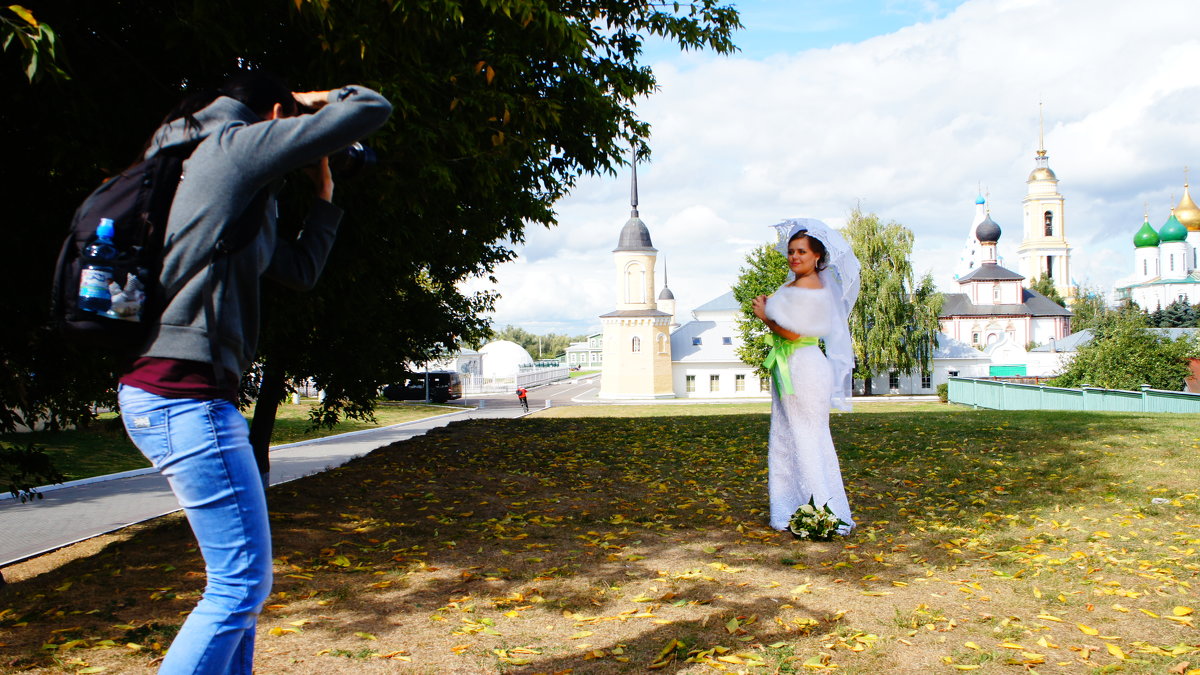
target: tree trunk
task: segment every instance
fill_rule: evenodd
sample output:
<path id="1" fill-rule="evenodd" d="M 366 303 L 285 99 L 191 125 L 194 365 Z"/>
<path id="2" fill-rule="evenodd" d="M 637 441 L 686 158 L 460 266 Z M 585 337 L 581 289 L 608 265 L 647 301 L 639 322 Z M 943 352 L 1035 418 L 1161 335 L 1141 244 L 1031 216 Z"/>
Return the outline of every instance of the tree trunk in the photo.
<path id="1" fill-rule="evenodd" d="M 284 368 L 269 360 L 264 367 L 263 378 L 255 405 L 249 436 L 259 470 L 265 475 L 269 470 L 269 462 L 268 451 L 278 406 L 282 400 L 285 392 L 285 383 Z"/>
<path id="2" fill-rule="evenodd" d="M 864 396 L 872 396 L 872 383 L 873 377 L 869 375 L 864 378 Z"/>

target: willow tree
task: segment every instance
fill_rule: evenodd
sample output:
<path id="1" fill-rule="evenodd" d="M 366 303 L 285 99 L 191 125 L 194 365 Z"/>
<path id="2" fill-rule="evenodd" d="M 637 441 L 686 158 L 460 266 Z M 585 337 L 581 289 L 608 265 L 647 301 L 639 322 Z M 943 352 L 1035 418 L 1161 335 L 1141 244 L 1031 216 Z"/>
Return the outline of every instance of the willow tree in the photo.
<path id="1" fill-rule="evenodd" d="M 883 224 L 876 214 L 864 214 L 858 207 L 852 211 L 844 232 L 862 266 L 862 280 L 860 296 L 850 316 L 850 328 L 856 358 L 855 377 L 865 380 L 866 394 L 871 395 L 871 379 L 880 374 L 894 371 L 904 373 L 918 371 L 923 374 L 931 373 L 939 326 L 938 318 L 943 298 L 936 290 L 931 275 L 927 273 L 916 284 L 910 259 L 914 238 L 911 230 L 894 221 Z"/>

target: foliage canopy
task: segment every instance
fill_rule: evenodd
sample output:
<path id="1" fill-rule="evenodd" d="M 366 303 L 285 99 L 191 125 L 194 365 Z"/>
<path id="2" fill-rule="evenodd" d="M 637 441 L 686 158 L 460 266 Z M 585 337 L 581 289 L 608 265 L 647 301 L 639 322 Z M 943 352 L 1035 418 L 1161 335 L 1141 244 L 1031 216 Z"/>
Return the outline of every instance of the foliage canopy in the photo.
<path id="1" fill-rule="evenodd" d="M 1172 339 L 1145 326 L 1143 315 L 1135 312 L 1111 312 L 1092 328 L 1093 339 L 1080 348 L 1063 373 L 1049 382 L 1052 386 L 1073 387 L 1088 385 L 1109 389 L 1136 390 L 1143 384 L 1162 390 L 1179 391 L 1189 373 L 1188 358 L 1200 356 L 1200 343 L 1195 335 Z"/>
<path id="2" fill-rule="evenodd" d="M 12 428 L 24 418 L 44 418 L 53 426 L 85 420 L 94 402 L 112 403 L 114 362 L 71 350 L 46 328 L 49 271 L 74 207 L 103 179 L 129 164 L 162 115 L 185 93 L 216 85 L 239 68 L 265 68 L 298 90 L 325 89 L 354 81 L 379 90 L 395 104 L 393 119 L 368 142 L 383 158 L 373 172 L 338 183 L 336 200 L 347 212 L 320 285 L 304 296 L 265 284 L 260 362 L 272 381 L 311 379 L 327 393 L 321 420 L 368 415 L 379 386 L 397 377 L 407 361 L 422 361 L 488 333 L 483 314 L 494 305 L 494 292 L 462 293 L 461 281 L 484 275 L 511 257 L 527 226 L 554 226 L 554 204 L 585 174 L 613 171 L 630 145 L 644 146 L 649 129 L 632 108 L 636 100 L 655 91 L 655 77 L 638 59 L 647 37 L 665 38 L 684 49 L 734 50 L 731 35 L 739 26 L 736 10 L 712 0 L 674 3 L 616 0 L 456 0 L 332 3 L 321 0 L 217 0 L 169 4 L 151 0 L 100 0 L 85 3 L 27 2 L 37 19 L 54 27 L 56 50 L 70 78 L 27 79 L 24 49 L 4 52 L 0 78 L 7 100 L 0 112 L 0 131 L 9 171 L 9 238 L 4 255 L 11 279 L 33 280 L 11 300 L 9 325 L 0 340 L 0 430 Z M 308 196 L 297 191 L 283 209 L 297 223 Z"/>
<path id="3" fill-rule="evenodd" d="M 741 309 L 736 322 L 741 342 L 736 351 L 742 361 L 755 367 L 760 377 L 764 377 L 768 374 L 762 367 L 770 348 L 766 342 L 766 336 L 771 332 L 753 313 L 751 302 L 756 296 L 773 294 L 786 280 L 788 272 L 787 258 L 772 244 L 763 244 L 749 253 L 733 287 L 733 294 Z"/>

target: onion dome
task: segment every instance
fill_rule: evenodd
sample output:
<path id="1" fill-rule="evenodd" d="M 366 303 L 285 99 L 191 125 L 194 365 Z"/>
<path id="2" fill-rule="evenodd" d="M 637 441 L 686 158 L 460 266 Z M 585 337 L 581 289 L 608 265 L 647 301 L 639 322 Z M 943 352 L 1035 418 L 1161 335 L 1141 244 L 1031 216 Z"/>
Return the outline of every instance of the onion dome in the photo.
<path id="1" fill-rule="evenodd" d="M 1174 211 L 1165 223 L 1159 230 L 1158 234 L 1161 243 L 1173 242 L 1186 240 L 1188 229 L 1179 221 Z"/>
<path id="2" fill-rule="evenodd" d="M 1187 184 L 1185 182 L 1183 196 L 1179 203 L 1176 207 L 1174 212 L 1177 219 L 1185 226 L 1188 231 L 1200 231 L 1200 209 L 1192 199 L 1189 193 Z"/>
<path id="3" fill-rule="evenodd" d="M 642 220 L 635 215 L 629 219 L 622 229 L 620 235 L 618 245 L 615 251 L 641 250 L 654 250 L 648 229 Z"/>
<path id="4" fill-rule="evenodd" d="M 1148 220 L 1148 215 L 1143 224 L 1133 238 L 1135 248 L 1156 247 L 1160 244 L 1160 237 Z"/>
<path id="5" fill-rule="evenodd" d="M 663 288 L 658 297 L 658 301 L 667 300 L 674 301 L 675 297 L 668 287 L 667 268 L 666 261 L 664 258 L 663 263 Z"/>
<path id="6" fill-rule="evenodd" d="M 1039 165 L 1032 171 L 1028 179 L 1028 182 L 1043 180 L 1057 180 L 1055 173 L 1046 165 L 1043 163 L 1047 160 L 1044 154 L 1039 157 L 1039 159 L 1043 164 Z"/>
<path id="7" fill-rule="evenodd" d="M 988 243 L 995 244 L 1001 236 L 1001 229 L 990 217 L 989 213 L 982 222 L 980 222 L 975 231 L 975 236 L 980 243 Z"/>
<path id="8" fill-rule="evenodd" d="M 975 201 L 976 205 L 982 205 L 986 203 L 986 201 L 983 195 L 979 195 Z"/>

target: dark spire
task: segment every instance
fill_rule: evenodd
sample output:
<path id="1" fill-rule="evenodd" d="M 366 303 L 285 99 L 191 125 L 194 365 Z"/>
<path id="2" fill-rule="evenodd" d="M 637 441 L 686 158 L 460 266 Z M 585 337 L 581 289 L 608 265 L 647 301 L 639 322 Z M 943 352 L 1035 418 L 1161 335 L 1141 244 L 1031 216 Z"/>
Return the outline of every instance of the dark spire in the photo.
<path id="1" fill-rule="evenodd" d="M 637 161 L 636 146 L 631 151 L 632 178 L 631 179 L 631 217 L 635 218 L 639 216 L 638 209 L 638 195 L 637 180 L 636 165 Z"/>

